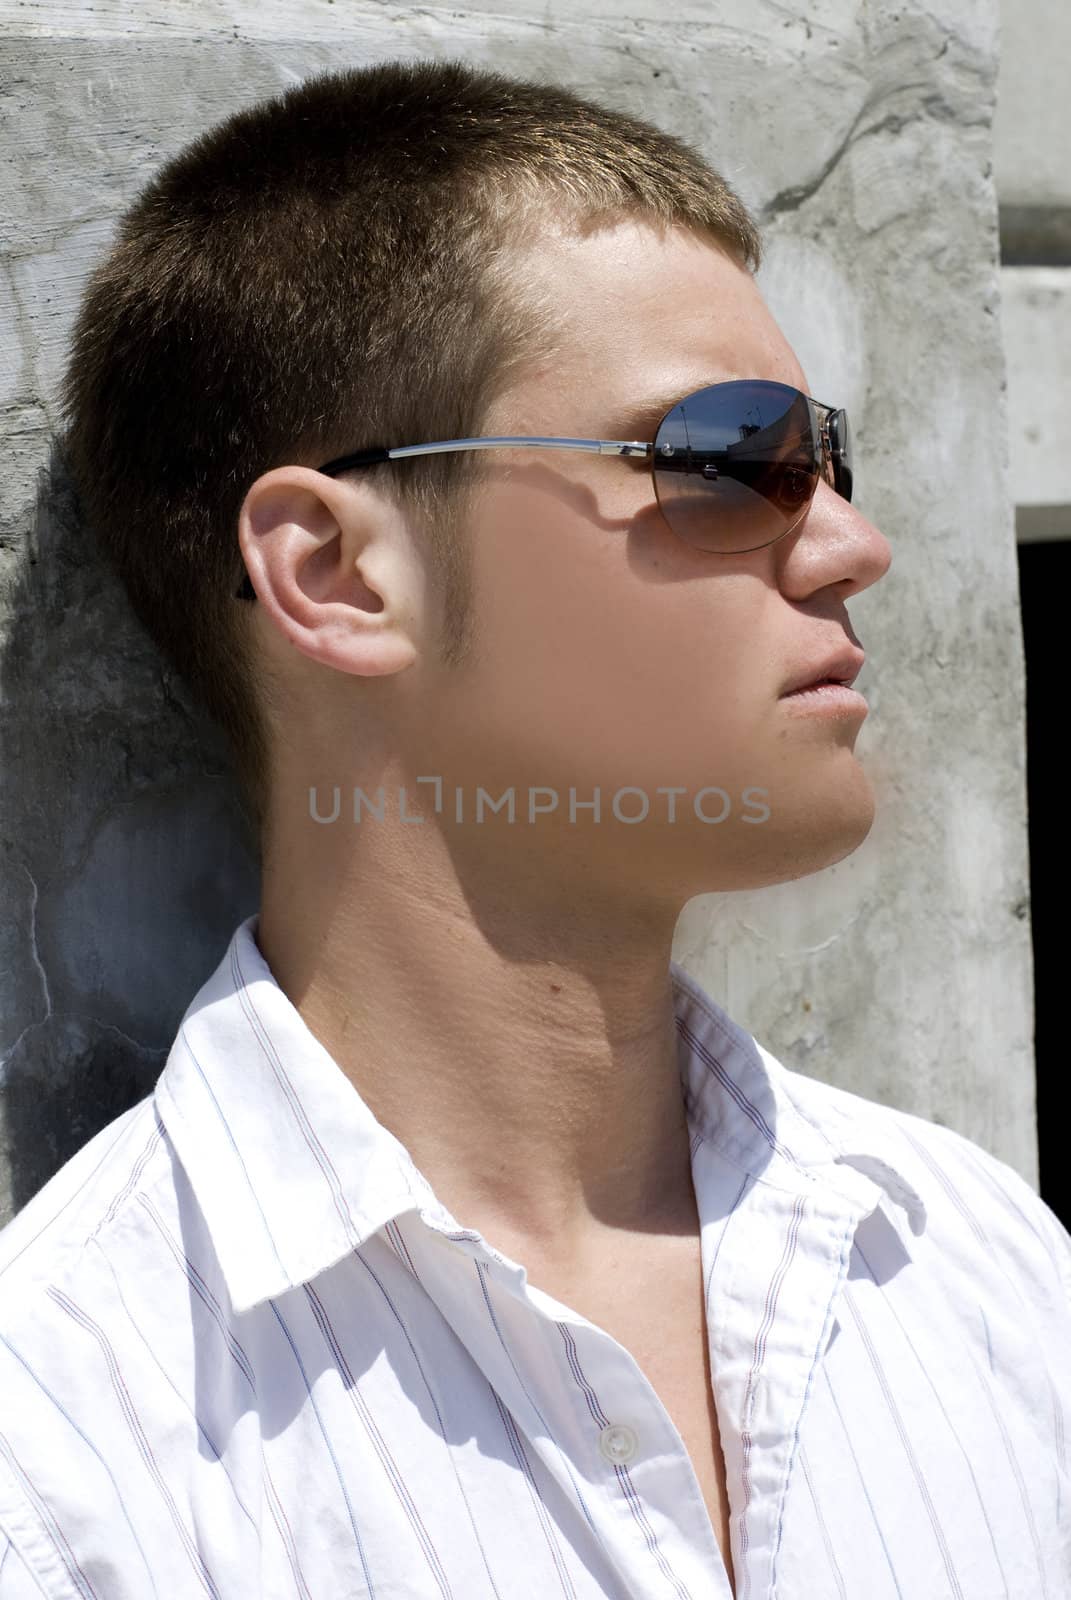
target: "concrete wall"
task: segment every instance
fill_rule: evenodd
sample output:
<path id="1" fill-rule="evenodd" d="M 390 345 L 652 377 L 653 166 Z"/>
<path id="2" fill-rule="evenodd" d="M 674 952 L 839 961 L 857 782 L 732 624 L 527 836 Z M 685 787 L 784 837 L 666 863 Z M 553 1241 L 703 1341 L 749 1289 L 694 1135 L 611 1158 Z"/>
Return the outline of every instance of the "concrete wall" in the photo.
<path id="1" fill-rule="evenodd" d="M 1007 356 L 1011 492 L 1016 509 L 1017 532 L 1021 541 L 1051 538 L 1071 539 L 1071 250 L 1066 265 L 1005 266 L 1001 272 L 1002 318 Z"/>
<path id="2" fill-rule="evenodd" d="M 994 166 L 1001 207 L 1032 207 L 1046 211 L 1071 208 L 1071 166 L 1067 154 L 1071 141 L 1071 114 L 1067 94 L 1068 69 L 1071 64 L 1071 10 L 1064 0 L 1006 0 L 1002 8 L 997 107 L 994 123 Z"/>
<path id="3" fill-rule="evenodd" d="M 858 853 L 819 876 L 759 894 L 693 900 L 680 922 L 676 952 L 733 1013 L 791 1066 L 961 1129 L 1037 1184 L 1023 768 L 1022 670 L 1013 527 L 1007 484 L 991 131 L 996 63 L 995 15 L 990 0 L 788 0 L 679 0 L 671 14 L 620 0 L 424 2 L 418 10 L 365 0 L 232 4 L 222 0 L 145 0 L 137 6 L 0 0 L 6 110 L 18 144 L 3 178 L 9 249 L 0 287 L 5 349 L 17 354 L 2 380 L 6 470 L 0 481 L 0 661 L 2 938 L 0 1220 L 17 1208 L 93 1131 L 151 1088 L 186 1003 L 257 896 L 252 864 L 243 851 L 225 750 L 160 664 L 86 548 L 50 459 L 57 376 L 81 285 L 125 203 L 165 156 L 224 113 L 322 69 L 391 56 L 460 55 L 521 75 L 547 77 L 644 115 L 694 142 L 733 178 L 765 224 L 769 254 L 762 281 L 819 398 L 847 405 L 856 428 L 858 502 L 894 545 L 892 573 L 850 608 L 870 658 L 862 681 L 873 707 L 858 744 L 879 791 L 879 821 Z"/>
<path id="4" fill-rule="evenodd" d="M 1065 0 L 1004 0 L 995 136 L 994 162 L 999 202 L 1003 268 L 1001 278 L 1007 367 L 1011 484 L 1020 541 L 1071 539 L 1071 159 L 1071 104 L 1066 89 L 1071 60 L 1071 8 Z"/>

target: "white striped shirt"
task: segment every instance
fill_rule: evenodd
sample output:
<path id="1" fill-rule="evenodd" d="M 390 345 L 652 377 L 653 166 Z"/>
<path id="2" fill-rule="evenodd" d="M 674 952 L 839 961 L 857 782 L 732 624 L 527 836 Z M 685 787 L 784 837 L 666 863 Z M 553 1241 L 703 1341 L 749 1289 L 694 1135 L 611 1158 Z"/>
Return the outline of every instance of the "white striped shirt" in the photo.
<path id="1" fill-rule="evenodd" d="M 0 1599 L 257 1600 L 727 1600 L 731 1587 L 682 1436 L 635 1359 L 602 1328 L 528 1282 L 524 1267 L 446 1212 L 398 1139 L 380 1123 L 277 985 L 257 947 L 255 915 L 238 926 L 220 966 L 189 1007 L 154 1092 L 98 1133 L 0 1232 Z M 1071 1594 L 1071 1238 L 1023 1178 L 960 1134 L 785 1069 L 672 964 L 680 1065 L 701 1234 L 711 1368 L 726 1467 L 737 1600 L 1066 1600 Z"/>

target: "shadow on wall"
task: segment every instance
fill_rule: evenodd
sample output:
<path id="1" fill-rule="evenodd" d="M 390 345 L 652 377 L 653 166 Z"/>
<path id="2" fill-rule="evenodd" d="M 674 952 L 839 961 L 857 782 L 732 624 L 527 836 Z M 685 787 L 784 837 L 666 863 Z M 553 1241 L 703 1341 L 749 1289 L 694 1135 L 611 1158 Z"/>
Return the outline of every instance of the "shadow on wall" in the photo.
<path id="1" fill-rule="evenodd" d="M 0 642 L 0 808 L 0 896 L 6 912 L 0 927 L 0 1227 L 29 1200 L 50 1176 L 101 1128 L 152 1091 L 187 1005 L 218 963 L 236 923 L 258 908 L 258 874 L 223 733 L 194 703 L 132 614 L 124 592 L 81 527 L 60 444 L 54 441 L 14 576 L 8 582 L 10 624 Z"/>

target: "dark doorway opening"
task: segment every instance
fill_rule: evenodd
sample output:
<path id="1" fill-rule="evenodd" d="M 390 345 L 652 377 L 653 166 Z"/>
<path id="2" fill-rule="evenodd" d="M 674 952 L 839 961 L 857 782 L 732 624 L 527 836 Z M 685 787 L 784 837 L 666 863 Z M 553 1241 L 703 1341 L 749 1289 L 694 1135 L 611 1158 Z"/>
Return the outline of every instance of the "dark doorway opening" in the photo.
<path id="1" fill-rule="evenodd" d="M 1067 813 L 1065 763 L 1071 688 L 1071 630 L 1066 608 L 1071 576 L 1071 539 L 1019 544 L 1019 572 L 1026 673 L 1027 770 L 1035 1014 L 1040 1195 L 1065 1226 L 1071 1231 L 1071 1166 L 1065 1137 L 1067 1039 L 1058 1010 L 1070 976 L 1064 971 L 1069 907 L 1066 844 L 1061 826 Z"/>

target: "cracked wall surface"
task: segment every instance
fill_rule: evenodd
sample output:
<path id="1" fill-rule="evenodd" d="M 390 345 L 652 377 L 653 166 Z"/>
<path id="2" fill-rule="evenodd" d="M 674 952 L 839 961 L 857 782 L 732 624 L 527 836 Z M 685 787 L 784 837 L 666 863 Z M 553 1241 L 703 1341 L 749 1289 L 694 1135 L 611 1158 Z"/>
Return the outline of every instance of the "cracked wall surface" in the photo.
<path id="1" fill-rule="evenodd" d="M 849 607 L 869 657 L 861 682 L 872 707 L 857 744 L 878 793 L 878 816 L 867 842 L 847 860 L 807 880 L 750 895 L 700 897 L 684 910 L 674 952 L 787 1065 L 959 1129 L 1037 1183 L 1024 778 L 1023 673 L 1013 527 L 1007 483 L 991 130 L 996 59 L 995 11 L 988 0 L 815 0 L 810 5 L 682 0 L 671 11 L 622 0 L 396 5 L 362 0 L 232 4 L 222 0 L 63 4 L 0 0 L 0 106 L 7 135 L 0 307 L 5 355 L 0 391 L 6 469 L 0 480 L 0 876 L 3 1003 L 0 1013 L 0 1224 L 95 1131 L 151 1090 L 186 1004 L 217 963 L 234 924 L 257 906 L 255 867 L 244 843 L 227 751 L 146 640 L 81 534 L 55 454 L 56 386 L 80 289 L 124 206 L 165 157 L 222 115 L 321 70 L 393 56 L 461 56 L 520 75 L 550 78 L 656 121 L 704 150 L 761 217 L 768 247 L 761 282 L 819 398 L 848 407 L 857 451 L 857 503 L 892 541 L 891 573 Z"/>

